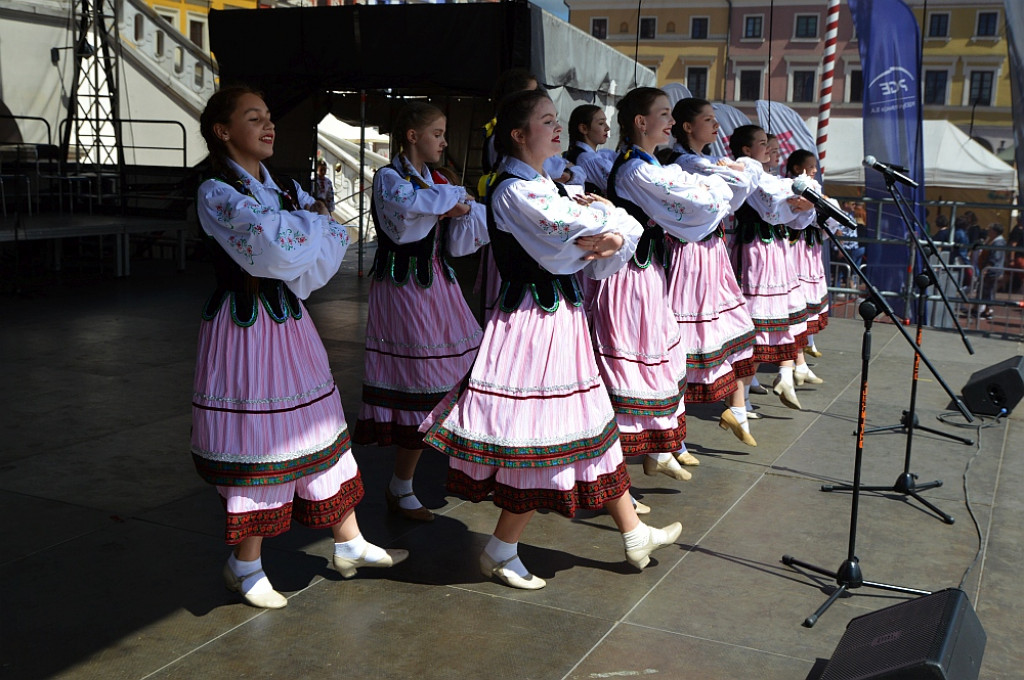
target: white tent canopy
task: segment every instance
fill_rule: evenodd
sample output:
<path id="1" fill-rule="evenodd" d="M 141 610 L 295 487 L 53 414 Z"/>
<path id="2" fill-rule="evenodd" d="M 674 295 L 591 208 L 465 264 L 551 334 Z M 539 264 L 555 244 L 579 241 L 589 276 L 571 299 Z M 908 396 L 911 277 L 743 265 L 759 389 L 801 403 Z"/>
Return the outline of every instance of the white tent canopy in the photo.
<path id="1" fill-rule="evenodd" d="M 923 124 L 925 179 L 926 187 L 951 187 L 955 188 L 1015 191 L 1017 187 L 1016 171 L 969 137 L 947 120 L 925 120 Z M 823 163 L 826 183 L 845 185 L 863 185 L 865 170 L 862 164 L 864 153 L 862 118 L 833 118 L 829 121 L 826 157 Z M 816 130 L 817 121 L 815 116 L 806 120 L 809 130 Z M 879 161 L 900 164 L 900 159 L 878 158 Z"/>

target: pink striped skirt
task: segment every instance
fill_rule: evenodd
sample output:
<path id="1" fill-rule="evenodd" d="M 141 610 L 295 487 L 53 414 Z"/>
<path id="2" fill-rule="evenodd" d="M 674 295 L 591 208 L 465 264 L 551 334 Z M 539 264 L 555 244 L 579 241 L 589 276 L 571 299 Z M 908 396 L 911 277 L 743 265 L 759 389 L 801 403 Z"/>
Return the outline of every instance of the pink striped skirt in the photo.
<path id="1" fill-rule="evenodd" d="M 826 328 L 828 321 L 829 297 L 827 276 L 824 267 L 820 235 L 809 246 L 805 238 L 790 243 L 790 247 L 794 265 L 806 303 L 808 313 L 807 334 L 815 334 Z"/>
<path id="2" fill-rule="evenodd" d="M 665 269 L 655 262 L 642 270 L 631 263 L 612 276 L 596 282 L 589 305 L 597 364 L 609 393 L 620 433 L 620 442 L 625 456 L 677 451 L 682 446 L 685 434 L 686 353 L 675 318 L 667 304 Z"/>
<path id="3" fill-rule="evenodd" d="M 687 351 L 687 381 L 686 401 L 693 403 L 710 403 L 719 401 L 736 389 L 736 378 L 753 375 L 752 352 L 755 330 L 746 308 L 746 303 L 737 283 L 723 238 L 716 236 L 707 240 L 685 244 L 674 238 L 666 237 L 666 244 L 673 262 L 667 278 L 668 300 L 678 325 L 683 345 Z"/>
<path id="4" fill-rule="evenodd" d="M 787 240 L 774 237 L 767 243 L 756 237 L 749 243 L 738 243 L 740 268 L 739 283 L 756 330 L 753 361 L 773 363 L 795 359 L 800 347 L 797 338 L 807 331 L 807 306 Z"/>
<path id="5" fill-rule="evenodd" d="M 435 256 L 433 261 L 434 277 L 430 287 L 421 288 L 412 277 L 400 286 L 388 278 L 381 281 L 373 280 L 370 285 L 363 387 L 363 403 L 353 436 L 355 442 L 361 444 L 397 445 L 409 449 L 423 449 L 422 436 L 418 428 L 428 414 L 453 387 L 463 380 L 473 363 L 483 333 L 468 306 L 457 282 L 451 281 L 443 274 L 440 260 Z"/>
<path id="6" fill-rule="evenodd" d="M 578 508 L 597 509 L 629 490 L 629 478 L 623 460 L 614 413 L 596 364 L 583 309 L 561 300 L 553 313 L 544 312 L 528 293 L 514 312 L 495 311 L 487 323 L 478 357 L 465 384 L 452 391 L 424 421 L 425 442 L 450 457 L 448 490 L 477 502 L 493 494 L 493 503 L 514 513 L 547 508 L 571 517 Z"/>
<path id="7" fill-rule="evenodd" d="M 218 488 L 228 510 L 226 541 L 232 545 L 249 536 L 272 536 L 288 530 L 294 501 L 296 521 L 312 526 L 333 526 L 362 499 L 363 490 L 356 464 L 351 454 L 347 427 L 324 347 L 304 307 L 300 318 L 277 323 L 261 308 L 252 327 L 240 327 L 233 322 L 225 307 L 214 319 L 201 322 L 194 382 L 191 450 L 199 475 Z"/>

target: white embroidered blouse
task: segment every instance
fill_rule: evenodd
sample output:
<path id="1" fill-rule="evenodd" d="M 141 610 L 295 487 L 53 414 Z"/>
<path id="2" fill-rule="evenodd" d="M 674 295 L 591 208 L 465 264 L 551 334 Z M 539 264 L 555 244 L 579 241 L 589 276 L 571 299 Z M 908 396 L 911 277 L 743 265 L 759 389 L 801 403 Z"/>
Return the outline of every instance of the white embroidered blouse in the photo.
<path id="1" fill-rule="evenodd" d="M 228 163 L 251 194 L 243 193 L 237 185 L 214 179 L 204 181 L 198 189 L 197 213 L 204 232 L 211 236 L 245 271 L 254 276 L 282 280 L 299 299 L 306 299 L 312 291 L 325 285 L 338 270 L 349 244 L 348 231 L 330 217 L 306 210 L 288 211 L 282 209 L 282 192 L 261 163 L 260 170 L 263 180 L 255 178 L 229 159 Z M 296 185 L 296 196 L 300 206 L 308 209 L 316 200 Z"/>
<path id="2" fill-rule="evenodd" d="M 505 158 L 499 168 L 499 173 L 506 172 L 521 178 L 503 183 L 491 198 L 496 228 L 514 235 L 526 252 L 544 268 L 558 276 L 582 271 L 593 279 L 607 278 L 623 267 L 632 256 L 643 231 L 639 223 L 622 209 L 596 202 L 587 207 L 559 194 L 553 181 L 516 158 Z M 575 244 L 576 238 L 618 232 L 625 240 L 621 249 L 611 257 L 587 262 L 582 259 L 587 253 Z"/>

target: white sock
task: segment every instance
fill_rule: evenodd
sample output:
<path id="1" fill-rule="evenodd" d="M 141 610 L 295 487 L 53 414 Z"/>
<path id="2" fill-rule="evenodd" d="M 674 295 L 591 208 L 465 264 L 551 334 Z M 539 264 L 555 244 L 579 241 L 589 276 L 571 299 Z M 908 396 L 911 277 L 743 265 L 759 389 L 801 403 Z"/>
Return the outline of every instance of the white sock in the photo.
<path id="1" fill-rule="evenodd" d="M 809 372 L 809 367 L 805 364 L 797 364 L 794 369 L 794 373 L 803 376 L 807 376 Z"/>
<path id="2" fill-rule="evenodd" d="M 746 408 L 742 407 L 731 407 L 730 405 L 729 410 L 732 412 L 736 419 L 740 424 L 744 432 L 749 432 L 749 425 L 746 414 Z"/>
<path id="3" fill-rule="evenodd" d="M 793 383 L 793 376 L 794 368 L 791 366 L 783 366 L 779 368 L 779 374 L 781 381 L 786 382 Z"/>
<path id="4" fill-rule="evenodd" d="M 508 543 L 503 541 L 492 534 L 484 551 L 491 558 L 498 563 L 510 560 L 504 567 L 524 578 L 528 577 L 530 574 L 517 555 L 518 547 L 518 543 Z"/>
<path id="5" fill-rule="evenodd" d="M 641 521 L 633 530 L 626 532 L 622 534 L 626 550 L 632 550 L 647 545 L 649 541 L 655 543 L 665 543 L 667 539 L 666 534 L 660 529 L 648 526 Z"/>
<path id="6" fill-rule="evenodd" d="M 675 460 L 671 453 L 657 453 L 655 454 L 646 454 L 651 458 L 655 460 L 659 463 L 668 462 L 666 461 Z"/>
<path id="7" fill-rule="evenodd" d="M 232 551 L 228 561 L 229 568 L 236 577 L 251 575 L 242 581 L 241 588 L 243 594 L 260 594 L 272 592 L 273 588 L 263 571 L 260 557 L 253 561 L 239 561 Z"/>
<path id="8" fill-rule="evenodd" d="M 677 452 L 681 453 L 685 453 L 687 452 L 687 448 L 685 442 L 682 442 L 680 445 L 679 451 Z"/>
<path id="9" fill-rule="evenodd" d="M 745 401 L 745 410 L 749 412 L 749 411 L 753 411 L 752 406 L 750 401 L 748 397 Z"/>
<path id="10" fill-rule="evenodd" d="M 748 403 L 749 401 L 749 396 L 752 383 L 750 384 L 744 384 L 744 398 Z"/>
<path id="11" fill-rule="evenodd" d="M 422 504 L 413 493 L 413 488 L 412 479 L 403 480 L 393 475 L 389 484 L 389 490 L 393 496 L 400 497 L 398 502 L 400 507 L 404 509 L 413 510 L 423 506 Z"/>
<path id="12" fill-rule="evenodd" d="M 747 386 L 748 394 L 749 392 L 749 387 L 754 386 L 761 386 L 756 375 L 754 375 L 751 382 L 749 386 Z"/>
<path id="13" fill-rule="evenodd" d="M 814 348 L 815 346 L 814 339 L 814 335 L 808 335 L 807 338 L 807 342 L 809 347 Z"/>
<path id="14" fill-rule="evenodd" d="M 366 541 L 361 532 L 356 538 L 343 542 L 336 542 L 334 545 L 334 551 L 335 555 L 349 559 L 358 559 L 362 557 L 369 563 L 377 562 L 385 558 L 387 554 L 384 549 L 377 546 Z"/>

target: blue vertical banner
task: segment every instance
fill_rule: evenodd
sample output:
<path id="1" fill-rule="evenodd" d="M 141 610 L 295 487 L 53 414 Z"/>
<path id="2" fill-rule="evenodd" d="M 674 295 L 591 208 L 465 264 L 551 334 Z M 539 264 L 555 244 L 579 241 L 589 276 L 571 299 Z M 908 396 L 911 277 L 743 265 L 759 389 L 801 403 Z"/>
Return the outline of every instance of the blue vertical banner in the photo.
<path id="1" fill-rule="evenodd" d="M 910 177 L 919 183 L 919 188 L 899 187 L 922 223 L 924 216 L 924 177 L 920 67 L 921 59 L 921 42 L 918 22 L 909 7 L 901 0 L 848 0 L 858 37 L 863 79 L 863 129 L 864 153 L 886 164 L 903 166 Z M 906 286 L 912 286 L 910 271 L 916 269 L 917 252 L 908 241 L 906 245 L 869 244 L 867 248 L 867 275 L 880 290 L 907 293 Z M 876 204 L 868 204 L 869 233 L 884 238 L 907 240 L 907 228 L 895 206 L 887 206 L 879 213 Z M 873 199 L 890 198 L 883 175 L 873 169 L 865 168 L 866 197 Z M 897 313 L 903 315 L 903 297 L 889 300 Z"/>
<path id="2" fill-rule="evenodd" d="M 1011 79 L 1012 103 L 1012 116 L 1014 124 L 1015 158 L 1018 171 L 1018 201 L 1024 200 L 1024 5 L 1018 0 L 1005 0 L 1006 27 Z"/>

